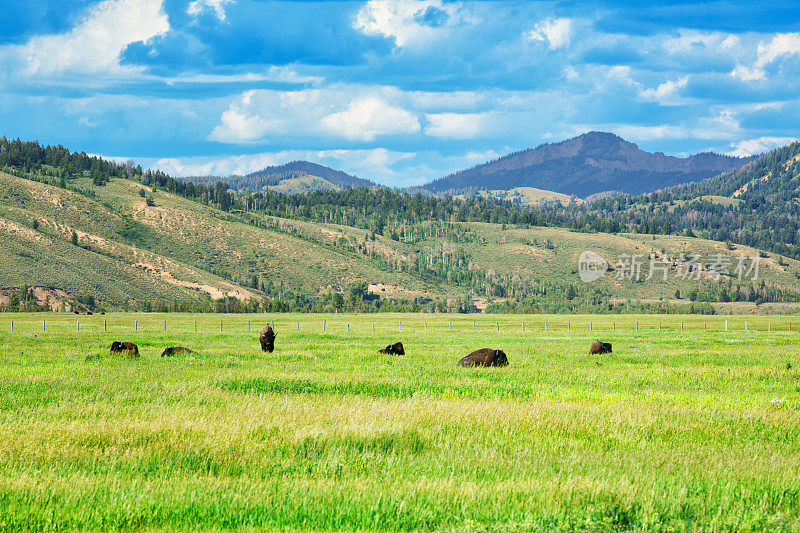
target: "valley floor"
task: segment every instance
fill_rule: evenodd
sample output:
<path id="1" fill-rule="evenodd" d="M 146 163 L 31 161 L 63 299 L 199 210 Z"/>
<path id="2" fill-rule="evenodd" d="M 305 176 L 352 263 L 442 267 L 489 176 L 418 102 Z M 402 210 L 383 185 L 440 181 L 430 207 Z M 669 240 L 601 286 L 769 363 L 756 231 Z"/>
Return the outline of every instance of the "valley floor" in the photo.
<path id="1" fill-rule="evenodd" d="M 596 529 L 684 530 L 697 529 L 800 529 L 800 357 L 797 350 L 800 317 L 365 315 L 36 315 L 0 314 L 0 530 L 133 529 L 383 530 L 508 531 Z M 504 349 L 511 363 L 507 368 L 465 369 L 455 366 L 462 356 L 482 346 Z M 270 320 L 278 333 L 274 354 L 261 353 L 256 334 Z M 113 340 L 137 342 L 140 359 L 108 355 Z M 587 356 L 588 345 L 596 338 L 613 344 L 613 354 Z M 193 355 L 161 359 L 162 349 L 175 344 L 190 347 Z M 376 350 L 401 339 L 406 356 L 381 356 Z"/>

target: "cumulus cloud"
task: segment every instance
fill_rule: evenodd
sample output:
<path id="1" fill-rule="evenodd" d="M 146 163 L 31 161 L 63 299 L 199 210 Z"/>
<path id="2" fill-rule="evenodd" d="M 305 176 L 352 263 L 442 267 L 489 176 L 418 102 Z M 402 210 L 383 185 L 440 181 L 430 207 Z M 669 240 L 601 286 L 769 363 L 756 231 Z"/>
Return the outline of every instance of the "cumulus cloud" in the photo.
<path id="1" fill-rule="evenodd" d="M 376 136 L 392 134 L 408 134 L 420 132 L 420 122 L 415 115 L 405 109 L 391 106 L 379 97 L 369 96 L 352 101 L 346 110 L 328 115 L 322 119 L 322 124 L 326 129 L 335 134 L 352 140 L 369 141 L 374 140 Z"/>
<path id="2" fill-rule="evenodd" d="M 736 66 L 731 75 L 744 81 L 752 81 L 764 79 L 766 75 L 766 67 L 780 58 L 789 55 L 800 54 L 800 33 L 785 33 L 774 35 L 770 42 L 760 42 L 758 46 L 756 60 L 752 66 L 748 66 L 740 64 Z"/>
<path id="3" fill-rule="evenodd" d="M 230 103 L 228 109 L 221 114 L 220 121 L 209 136 L 211 140 L 228 143 L 261 141 L 267 136 L 334 137 L 353 141 L 368 142 L 380 136 L 417 133 L 422 129 L 418 117 L 401 105 L 406 96 L 395 88 L 387 87 L 338 86 L 321 89 L 307 89 L 291 91 L 249 90 Z"/>
<path id="4" fill-rule="evenodd" d="M 440 113 L 438 114 L 427 114 L 425 118 L 428 122 L 425 131 L 426 135 L 448 139 L 466 139 L 479 137 L 484 132 L 486 119 L 486 115 L 481 113 Z"/>
<path id="5" fill-rule="evenodd" d="M 554 49 L 566 47 L 570 42 L 573 34 L 573 23 L 572 19 L 566 18 L 549 18 L 536 24 L 533 30 L 528 33 L 528 37 L 532 40 L 539 41 L 544 41 L 548 43 L 551 49 Z"/>
<path id="6" fill-rule="evenodd" d="M 791 137 L 775 137 L 765 136 L 759 138 L 744 140 L 731 144 L 732 150 L 726 154 L 741 157 L 745 157 L 762 153 L 769 151 L 775 148 L 787 145 L 797 140 Z"/>
<path id="7" fill-rule="evenodd" d="M 396 46 L 403 47 L 412 44 L 424 44 L 439 33 L 441 29 L 464 21 L 460 4 L 445 4 L 440 0 L 369 0 L 359 11 L 356 16 L 354 27 L 358 30 L 368 35 L 377 35 L 394 39 Z"/>
<path id="8" fill-rule="evenodd" d="M 208 10 L 212 11 L 220 21 L 224 21 L 226 17 L 225 9 L 228 4 L 233 4 L 235 0 L 193 0 L 189 5 L 187 9 L 187 14 L 197 16 Z"/>
<path id="9" fill-rule="evenodd" d="M 116 76 L 133 74 L 139 69 L 119 65 L 119 56 L 128 45 L 135 42 L 146 41 L 166 33 L 170 28 L 168 19 L 162 9 L 162 0 L 106 0 L 91 9 L 80 23 L 67 33 L 35 36 L 24 45 L 8 45 L 0 48 L 0 64 L 12 65 L 11 70 L 18 75 L 35 78 L 47 78 L 67 74 L 83 74 Z"/>
<path id="10" fill-rule="evenodd" d="M 678 105 L 680 102 L 677 98 L 679 91 L 687 86 L 688 82 L 688 76 L 684 76 L 675 81 L 669 80 L 659 85 L 654 89 L 646 89 L 640 92 L 642 99 L 648 101 L 652 101 L 664 105 Z"/>

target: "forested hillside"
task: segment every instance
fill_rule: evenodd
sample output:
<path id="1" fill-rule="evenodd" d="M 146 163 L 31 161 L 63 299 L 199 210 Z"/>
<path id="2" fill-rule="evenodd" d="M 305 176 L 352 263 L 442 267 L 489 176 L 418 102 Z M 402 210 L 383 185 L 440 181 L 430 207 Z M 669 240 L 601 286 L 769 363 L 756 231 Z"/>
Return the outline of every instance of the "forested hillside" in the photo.
<path id="1" fill-rule="evenodd" d="M 738 229 L 737 223 L 752 224 L 767 250 L 788 245 L 789 232 L 768 228 L 769 216 L 796 223 L 794 206 L 767 214 L 776 202 L 792 203 L 791 182 L 796 179 L 797 144 L 773 153 L 744 170 L 698 184 L 649 195 L 606 199 L 584 204 L 551 203 L 532 208 L 488 196 L 440 197 L 391 190 L 358 188 L 290 194 L 267 191 L 237 193 L 223 183 L 199 184 L 53 147 L 1 139 L 0 166 L 13 175 L 0 174 L 0 306 L 44 307 L 47 297 L 87 308 L 226 310 L 350 310 L 586 312 L 673 311 L 713 312 L 737 301 L 749 305 L 799 301 L 800 263 L 783 257 L 769 258 L 761 250 L 735 244 L 751 234 Z M 697 265 L 697 276 L 687 276 L 679 257 L 692 253 L 708 258 L 720 253 L 763 257 L 763 267 L 757 280 L 714 276 L 706 262 Z M 616 266 L 617 258 L 635 256 L 668 262 L 666 279 L 627 279 Z M 588 285 L 578 278 L 578 256 L 585 250 L 594 250 L 609 262 L 611 274 Z M 730 227 L 727 243 L 715 232 Z M 731 194 L 710 197 L 711 188 Z"/>

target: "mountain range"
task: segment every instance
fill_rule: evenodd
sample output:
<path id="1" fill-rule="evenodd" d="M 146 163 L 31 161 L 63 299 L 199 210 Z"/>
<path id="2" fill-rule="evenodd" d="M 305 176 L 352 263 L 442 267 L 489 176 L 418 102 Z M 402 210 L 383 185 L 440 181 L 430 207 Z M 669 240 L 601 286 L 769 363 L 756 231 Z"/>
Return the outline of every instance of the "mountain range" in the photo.
<path id="1" fill-rule="evenodd" d="M 524 203 L 534 204 L 543 201 L 553 201 L 571 197 L 585 199 L 604 194 L 641 194 L 676 185 L 700 181 L 731 170 L 740 169 L 757 157 L 736 157 L 707 152 L 685 157 L 670 156 L 660 152 L 648 152 L 612 133 L 589 132 L 571 139 L 509 154 L 494 160 L 443 177 L 411 190 L 439 194 L 461 195 L 479 192 L 490 193 L 499 198 L 521 197 Z M 273 166 L 242 176 L 237 175 L 228 177 L 207 176 L 188 178 L 195 182 L 212 184 L 220 180 L 228 184 L 230 189 L 241 192 L 253 191 L 267 188 L 277 192 L 294 193 L 318 190 L 338 190 L 357 187 L 375 188 L 379 184 L 319 164 L 306 161 L 294 161 L 283 165 Z M 535 201 L 525 201 L 534 190 Z"/>
<path id="2" fill-rule="evenodd" d="M 637 145 L 610 133 L 590 132 L 571 139 L 517 152 L 431 182 L 423 186 L 429 192 L 459 194 L 471 190 L 508 190 L 520 187 L 531 187 L 584 198 L 606 192 L 633 194 L 650 192 L 674 185 L 699 181 L 733 169 L 740 169 L 756 157 L 742 158 L 707 152 L 684 158 L 666 155 L 660 152 L 651 153 L 639 149 Z"/>

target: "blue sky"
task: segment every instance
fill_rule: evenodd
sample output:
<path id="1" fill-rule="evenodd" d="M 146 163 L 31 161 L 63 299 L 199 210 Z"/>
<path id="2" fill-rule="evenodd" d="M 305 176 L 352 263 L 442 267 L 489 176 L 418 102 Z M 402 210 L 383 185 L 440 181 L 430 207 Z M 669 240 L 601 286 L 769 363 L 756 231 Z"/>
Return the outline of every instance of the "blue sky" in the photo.
<path id="1" fill-rule="evenodd" d="M 6 0 L 0 10 L 0 134 L 138 162 L 177 175 L 242 173 L 300 158 L 318 162 L 390 185 L 415 185 L 514 151 L 596 130 L 614 132 L 648 150 L 683 155 L 707 150 L 742 155 L 764 151 L 797 139 L 800 120 L 800 4 L 776 2 L 484 2 L 449 2 L 442 0 L 297 1 L 215 0 L 40 0 Z"/>

